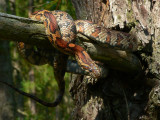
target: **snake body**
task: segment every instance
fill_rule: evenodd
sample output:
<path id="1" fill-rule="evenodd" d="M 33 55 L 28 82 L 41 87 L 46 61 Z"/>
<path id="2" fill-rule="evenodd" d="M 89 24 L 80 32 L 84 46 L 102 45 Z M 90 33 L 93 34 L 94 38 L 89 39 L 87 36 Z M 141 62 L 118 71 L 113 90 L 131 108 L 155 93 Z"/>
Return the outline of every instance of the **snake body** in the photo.
<path id="1" fill-rule="evenodd" d="M 50 51 L 46 51 L 38 47 L 36 51 L 33 46 L 29 45 L 26 44 L 22 42 L 18 42 L 18 48 L 20 52 L 27 61 L 35 65 L 42 65 L 47 63 L 53 66 L 54 70 L 55 77 L 59 87 L 60 91 L 60 92 L 56 100 L 52 103 L 45 102 L 42 100 L 34 96 L 24 92 L 4 82 L 4 83 L 8 85 L 14 89 L 18 92 L 33 99 L 42 104 L 49 107 L 54 107 L 58 105 L 62 99 L 64 92 L 65 87 L 64 78 L 66 63 L 67 59 L 67 55 L 70 55 L 75 56 L 76 59 L 81 68 L 87 72 L 94 78 L 98 78 L 102 75 L 100 69 L 96 63 L 91 58 L 87 52 L 80 46 L 75 44 L 75 38 L 77 33 L 80 33 L 102 45 L 106 47 L 112 47 L 116 49 L 118 49 L 130 51 L 135 51 L 137 47 L 136 42 L 131 36 L 130 34 L 116 31 L 114 31 L 107 29 L 101 28 L 89 21 L 85 20 L 81 20 L 73 21 L 72 17 L 67 13 L 62 11 L 57 11 L 39 10 L 41 11 L 34 12 L 31 16 L 30 18 L 34 20 L 42 21 L 43 22 L 46 29 L 46 33 L 50 42 L 52 45 L 54 47 L 61 52 L 55 55 L 51 54 L 53 53 L 45 54 Z"/>
<path id="2" fill-rule="evenodd" d="M 97 24 L 95 24 L 87 20 L 79 20 L 75 21 L 77 32 L 82 34 L 87 37 L 101 45 L 101 46 L 108 47 L 115 49 L 128 51 L 132 52 L 137 50 L 137 42 L 135 38 L 134 40 L 134 36 L 128 33 L 113 30 L 109 29 L 107 29 L 97 26 Z"/>

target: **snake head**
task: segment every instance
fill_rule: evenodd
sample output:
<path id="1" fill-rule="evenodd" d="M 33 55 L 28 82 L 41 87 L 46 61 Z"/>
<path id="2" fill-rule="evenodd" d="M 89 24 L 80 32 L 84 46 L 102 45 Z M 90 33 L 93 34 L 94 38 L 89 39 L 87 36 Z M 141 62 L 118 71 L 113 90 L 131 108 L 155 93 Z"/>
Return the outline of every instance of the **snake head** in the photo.
<path id="1" fill-rule="evenodd" d="M 96 78 L 100 78 L 101 76 L 101 71 L 99 67 L 97 67 L 99 66 L 95 64 L 95 65 L 91 67 L 89 71 L 91 71 L 89 73 L 91 77 Z"/>

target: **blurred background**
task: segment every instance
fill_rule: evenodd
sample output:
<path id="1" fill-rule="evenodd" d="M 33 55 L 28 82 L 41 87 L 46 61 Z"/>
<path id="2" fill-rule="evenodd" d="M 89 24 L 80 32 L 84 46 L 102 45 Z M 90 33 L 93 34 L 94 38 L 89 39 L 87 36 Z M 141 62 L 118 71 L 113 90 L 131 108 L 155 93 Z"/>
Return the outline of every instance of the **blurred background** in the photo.
<path id="1" fill-rule="evenodd" d="M 51 102 L 57 97 L 58 90 L 58 86 L 55 79 L 54 78 L 53 69 L 51 66 L 47 65 L 39 66 L 31 65 L 20 56 L 17 50 L 16 43 L 14 42 L 9 42 L 7 45 L 5 41 L 0 43 L 0 52 L 6 54 L 0 54 L 0 64 L 3 66 L 1 63 L 5 63 L 1 59 L 3 55 L 7 57 L 7 61 L 5 60 L 6 63 L 11 63 L 7 65 L 9 65 L 10 70 L 8 69 L 11 74 L 7 74 L 7 77 L 9 77 L 8 82 L 13 83 L 13 85 L 22 90 L 26 92 L 31 93 L 46 101 Z M 66 73 L 65 76 L 66 89 L 64 95 L 63 100 L 59 106 L 55 108 L 49 108 L 41 105 L 28 98 L 21 95 L 15 92 L 11 89 L 10 90 L 12 94 L 12 101 L 14 108 L 14 115 L 11 117 L 15 120 L 68 120 L 72 111 L 73 107 L 73 103 L 69 94 L 69 79 L 70 75 Z M 2 1 L 0 0 L 0 3 L 3 7 L 3 2 L 6 2 L 5 7 L 6 9 L 1 8 L 1 12 L 4 12 L 18 16 L 24 17 L 28 17 L 31 13 L 35 11 L 44 9 L 49 10 L 60 10 L 68 12 L 75 20 L 75 12 L 70 0 L 10 0 Z M 9 90 L 9 87 L 5 86 L 5 89 Z M 1 76 L 3 72 L 2 66 L 0 72 L 2 71 Z M 6 73 L 5 71 L 4 76 Z"/>

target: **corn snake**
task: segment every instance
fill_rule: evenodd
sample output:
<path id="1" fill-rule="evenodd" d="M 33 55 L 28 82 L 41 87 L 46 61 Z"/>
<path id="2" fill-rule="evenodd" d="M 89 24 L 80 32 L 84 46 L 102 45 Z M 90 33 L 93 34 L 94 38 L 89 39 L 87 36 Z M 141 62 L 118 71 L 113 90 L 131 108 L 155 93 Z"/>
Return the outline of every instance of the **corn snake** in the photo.
<path id="1" fill-rule="evenodd" d="M 117 49 L 129 51 L 135 51 L 137 48 L 136 42 L 132 37 L 130 34 L 111 30 L 109 29 L 104 29 L 89 21 L 85 20 L 80 20 L 74 21 L 68 13 L 60 11 L 53 11 L 41 10 L 41 11 L 34 12 L 30 18 L 36 20 L 43 21 L 46 29 L 46 33 L 51 44 L 62 53 L 58 53 L 56 56 L 51 54 L 50 53 L 48 57 L 45 53 L 47 52 L 40 49 L 42 48 L 36 48 L 39 50 L 35 51 L 33 47 L 22 42 L 18 42 L 18 47 L 20 52 L 26 60 L 35 65 L 42 65 L 47 63 L 53 66 L 54 70 L 55 77 L 57 81 L 60 91 L 59 95 L 58 96 L 54 102 L 52 103 L 45 102 L 38 98 L 29 94 L 23 92 L 14 87 L 10 86 L 11 87 L 20 93 L 31 98 L 44 105 L 50 107 L 54 107 L 58 105 L 62 99 L 64 93 L 65 87 L 64 76 L 67 57 L 67 55 L 71 55 L 75 57 L 82 69 L 88 72 L 91 77 L 97 78 L 101 77 L 101 72 L 97 64 L 91 59 L 89 55 L 81 46 L 74 44 L 76 35 L 78 33 L 80 33 L 86 36 L 100 44 L 108 47 L 112 47 L 115 49 Z"/>

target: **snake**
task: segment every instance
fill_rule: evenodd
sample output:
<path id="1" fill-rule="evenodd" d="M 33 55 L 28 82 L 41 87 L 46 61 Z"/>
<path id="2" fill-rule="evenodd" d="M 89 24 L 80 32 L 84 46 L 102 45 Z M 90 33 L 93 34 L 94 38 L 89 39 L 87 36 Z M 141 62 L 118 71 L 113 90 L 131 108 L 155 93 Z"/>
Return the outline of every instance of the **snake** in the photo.
<path id="1" fill-rule="evenodd" d="M 72 17 L 66 12 L 58 10 L 52 11 L 45 10 L 41 10 L 34 12 L 30 17 L 30 19 L 43 22 L 44 23 L 45 31 L 49 41 L 53 47 L 57 49 L 59 51 L 53 55 L 52 51 L 48 51 L 39 47 L 38 46 L 36 50 L 32 45 L 27 44 L 23 42 L 18 42 L 18 49 L 20 53 L 26 60 L 32 64 L 37 65 L 41 65 L 48 64 L 54 67 L 54 75 L 59 87 L 59 92 L 58 96 L 54 102 L 46 102 L 33 95 L 24 92 L 6 82 L 1 82 L 9 86 L 21 94 L 22 94 L 33 99 L 43 105 L 49 107 L 54 107 L 58 105 L 61 101 L 63 97 L 65 89 L 65 83 L 64 78 L 67 60 L 70 55 L 75 57 L 76 60 L 80 67 L 90 75 L 91 77 L 96 78 L 100 78 L 101 76 L 101 69 L 96 63 L 90 56 L 83 47 L 79 46 L 80 45 L 75 44 L 77 33 L 79 33 L 87 37 L 100 45 L 104 46 L 105 47 L 110 47 L 114 49 L 118 49 L 132 52 L 137 50 L 137 42 L 133 37 L 131 34 L 119 31 L 117 31 L 100 27 L 96 24 L 88 20 L 76 20 L 74 21 Z"/>

